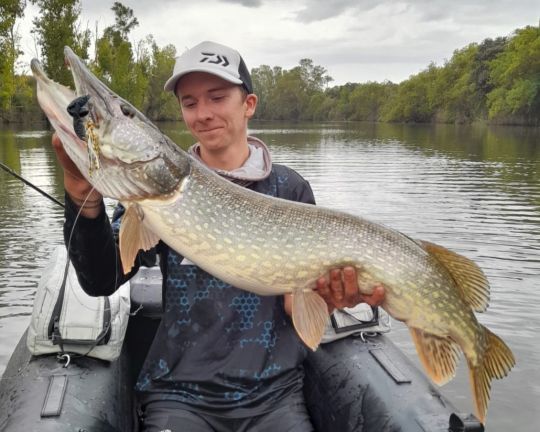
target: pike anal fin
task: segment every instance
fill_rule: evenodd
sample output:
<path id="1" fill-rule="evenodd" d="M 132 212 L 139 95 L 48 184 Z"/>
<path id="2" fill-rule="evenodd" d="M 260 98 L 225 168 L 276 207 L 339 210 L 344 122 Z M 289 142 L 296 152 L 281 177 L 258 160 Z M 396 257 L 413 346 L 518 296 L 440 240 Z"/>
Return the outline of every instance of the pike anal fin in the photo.
<path id="1" fill-rule="evenodd" d="M 120 255 L 124 274 L 127 274 L 133 266 L 139 250 L 147 250 L 155 246 L 159 242 L 159 237 L 145 227 L 143 223 L 144 215 L 139 206 L 135 204 L 132 204 L 127 206 L 120 225 L 119 240 Z"/>
<path id="2" fill-rule="evenodd" d="M 327 304 L 321 296 L 314 291 L 307 291 L 299 290 L 293 293 L 292 300 L 292 318 L 295 329 L 302 340 L 314 352 L 320 343 L 326 327 L 329 317 Z"/>
<path id="3" fill-rule="evenodd" d="M 436 336 L 425 332 L 416 328 L 410 328 L 411 335 L 417 350 L 421 362 L 430 378 L 438 385 L 443 385 L 452 379 L 455 375 L 456 367 L 459 356 L 459 346 L 449 338 Z"/>

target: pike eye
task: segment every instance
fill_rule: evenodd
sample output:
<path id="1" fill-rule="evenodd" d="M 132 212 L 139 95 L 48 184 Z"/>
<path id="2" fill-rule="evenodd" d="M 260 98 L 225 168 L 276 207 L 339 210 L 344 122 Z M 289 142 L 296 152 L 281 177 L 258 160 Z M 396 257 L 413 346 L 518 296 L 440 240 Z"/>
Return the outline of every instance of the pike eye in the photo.
<path id="1" fill-rule="evenodd" d="M 136 113 L 134 109 L 131 105 L 126 104 L 122 104 L 120 107 L 123 114 L 128 117 L 131 118 L 133 118 L 134 117 Z"/>

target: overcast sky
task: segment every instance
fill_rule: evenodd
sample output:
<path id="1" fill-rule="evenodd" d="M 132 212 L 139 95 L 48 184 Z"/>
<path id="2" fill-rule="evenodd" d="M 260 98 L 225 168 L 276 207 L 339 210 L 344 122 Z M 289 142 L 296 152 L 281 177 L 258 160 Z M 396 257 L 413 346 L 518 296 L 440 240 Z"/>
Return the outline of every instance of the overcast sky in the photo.
<path id="1" fill-rule="evenodd" d="M 242 55 L 249 69 L 264 64 L 289 68 L 296 66 L 301 58 L 310 58 L 327 69 L 335 84 L 387 80 L 399 82 L 422 70 L 432 61 L 439 65 L 451 57 L 454 50 L 484 39 L 510 35 L 513 30 L 529 25 L 538 25 L 540 14 L 540 0 L 402 0 L 132 0 L 121 1 L 132 9 L 140 24 L 131 34 L 132 41 L 137 41 L 152 33 L 159 46 L 174 44 L 178 53 L 204 40 L 213 40 L 236 48 Z M 82 0 L 81 24 L 94 29 L 97 21 L 100 30 L 113 23 L 112 0 Z M 28 6 L 25 18 L 19 27 L 25 64 L 37 54 L 34 41 L 30 32 L 32 19 L 37 10 L 34 6 Z"/>

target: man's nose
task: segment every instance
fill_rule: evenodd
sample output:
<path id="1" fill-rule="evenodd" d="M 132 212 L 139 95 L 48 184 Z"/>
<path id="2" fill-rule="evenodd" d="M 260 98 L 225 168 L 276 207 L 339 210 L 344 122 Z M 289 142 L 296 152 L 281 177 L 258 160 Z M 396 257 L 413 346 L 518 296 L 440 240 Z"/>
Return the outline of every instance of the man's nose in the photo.
<path id="1" fill-rule="evenodd" d="M 197 105 L 197 112 L 196 112 L 198 121 L 199 120 L 207 120 L 213 118 L 213 113 L 210 106 L 209 105 L 206 101 L 200 101 Z"/>

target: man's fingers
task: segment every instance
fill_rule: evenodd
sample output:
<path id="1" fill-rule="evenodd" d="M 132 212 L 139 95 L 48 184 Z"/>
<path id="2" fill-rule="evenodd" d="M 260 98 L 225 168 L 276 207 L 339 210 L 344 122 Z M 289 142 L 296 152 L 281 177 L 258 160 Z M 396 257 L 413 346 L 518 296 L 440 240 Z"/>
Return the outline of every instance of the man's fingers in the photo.
<path id="1" fill-rule="evenodd" d="M 340 302 L 344 299 L 344 292 L 341 273 L 341 269 L 332 269 L 330 272 L 330 290 L 331 288 L 333 298 L 337 301 Z"/>
<path id="2" fill-rule="evenodd" d="M 383 303 L 385 295 L 384 287 L 378 284 L 369 295 L 360 293 L 358 285 L 356 269 L 350 265 L 342 269 L 332 269 L 327 277 L 321 276 L 316 282 L 316 287 L 317 291 L 329 306 L 329 310 L 334 308 L 353 307 L 362 302 L 364 302 L 372 306 L 379 306 Z"/>
<path id="3" fill-rule="evenodd" d="M 343 287 L 344 293 L 345 303 L 352 305 L 358 303 L 359 291 L 356 275 L 356 270 L 352 267 L 349 266 L 344 268 L 342 272 L 343 276 Z"/>
<path id="4" fill-rule="evenodd" d="M 322 276 L 317 279 L 316 286 L 316 288 L 318 292 L 322 297 L 327 298 L 329 295 L 329 288 L 327 279 L 323 276 Z"/>
<path id="5" fill-rule="evenodd" d="M 385 293 L 384 287 L 381 285 L 377 285 L 374 289 L 372 294 L 368 295 L 361 295 L 361 297 L 362 301 L 363 301 L 371 306 L 378 306 L 382 305 L 383 301 L 384 301 Z"/>
<path id="6" fill-rule="evenodd" d="M 329 314 L 332 313 L 335 308 L 334 301 L 333 296 L 332 298 L 333 293 L 330 289 L 328 278 L 322 275 L 316 282 L 316 289 L 319 294 L 324 300 L 327 304 Z"/>

